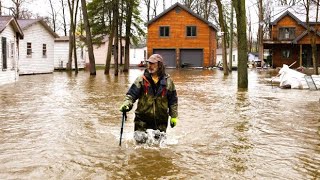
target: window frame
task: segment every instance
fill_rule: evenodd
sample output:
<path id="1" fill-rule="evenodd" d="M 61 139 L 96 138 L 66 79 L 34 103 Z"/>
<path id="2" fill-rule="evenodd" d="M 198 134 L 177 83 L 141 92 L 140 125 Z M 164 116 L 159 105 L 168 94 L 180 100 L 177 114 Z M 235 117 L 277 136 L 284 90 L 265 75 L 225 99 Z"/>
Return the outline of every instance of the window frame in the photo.
<path id="1" fill-rule="evenodd" d="M 42 57 L 47 57 L 47 44 L 41 44 L 43 45 L 42 48 Z"/>
<path id="2" fill-rule="evenodd" d="M 27 57 L 32 57 L 32 43 L 31 42 L 27 42 L 27 52 L 26 53 Z"/>
<path id="3" fill-rule="evenodd" d="M 296 29 L 295 27 L 280 27 L 279 30 L 279 40 L 291 40 L 295 39 L 295 35 Z"/>
<path id="4" fill-rule="evenodd" d="M 189 38 L 197 37 L 197 33 L 198 29 L 197 31 L 197 26 L 193 25 L 189 25 L 187 26 L 186 27 L 186 37 L 191 37 Z M 189 28 L 190 30 L 191 31 L 188 30 Z M 190 35 L 189 33 L 190 31 Z"/>
<path id="5" fill-rule="evenodd" d="M 287 48 L 283 49 L 281 51 L 281 58 L 283 59 L 287 59 L 291 58 L 292 54 L 292 53 L 291 49 Z"/>
<path id="6" fill-rule="evenodd" d="M 164 38 L 166 38 L 170 37 L 170 26 L 159 26 L 159 37 Z"/>

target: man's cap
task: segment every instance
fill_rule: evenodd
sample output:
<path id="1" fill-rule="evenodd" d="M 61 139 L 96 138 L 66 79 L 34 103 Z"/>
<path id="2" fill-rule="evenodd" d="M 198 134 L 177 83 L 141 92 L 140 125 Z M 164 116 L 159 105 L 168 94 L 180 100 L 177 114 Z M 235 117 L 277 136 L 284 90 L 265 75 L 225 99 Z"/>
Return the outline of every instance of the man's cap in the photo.
<path id="1" fill-rule="evenodd" d="M 158 62 L 162 62 L 163 64 L 163 59 L 161 55 L 157 54 L 152 54 L 154 55 L 151 55 L 147 61 L 148 62 L 154 63 Z"/>

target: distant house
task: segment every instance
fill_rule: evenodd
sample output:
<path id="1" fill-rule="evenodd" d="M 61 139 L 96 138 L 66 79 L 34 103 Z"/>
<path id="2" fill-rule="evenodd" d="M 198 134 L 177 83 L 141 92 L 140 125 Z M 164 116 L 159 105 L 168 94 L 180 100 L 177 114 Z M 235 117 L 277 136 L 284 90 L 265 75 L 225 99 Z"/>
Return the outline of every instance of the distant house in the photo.
<path id="1" fill-rule="evenodd" d="M 20 59 L 19 66 L 19 74 L 22 75 L 27 74 L 50 73 L 54 72 L 54 39 L 60 37 L 41 19 L 27 19 L 23 20 L 18 20 L 18 22 L 23 31 L 24 35 L 24 39 L 20 41 L 19 46 L 20 51 L 19 55 Z"/>
<path id="2" fill-rule="evenodd" d="M 238 66 L 238 50 L 237 48 L 233 48 L 232 51 L 232 67 L 236 69 Z M 219 50 L 218 48 L 216 52 L 217 54 L 217 65 L 221 64 L 222 63 L 223 63 L 222 51 L 221 47 Z M 230 55 L 230 49 L 227 49 L 227 58 L 228 66 L 229 68 L 230 60 L 229 53 Z"/>
<path id="3" fill-rule="evenodd" d="M 309 18 L 310 32 L 308 34 L 308 26 L 306 22 L 305 8 L 302 6 L 294 6 L 290 7 L 280 7 L 276 9 L 272 12 L 272 16 L 271 22 L 269 26 L 270 32 L 269 31 L 270 36 L 263 41 L 264 49 L 269 50 L 271 59 L 271 66 L 275 68 L 277 67 L 281 67 L 285 64 L 290 65 L 296 63 L 291 67 L 296 68 L 300 66 L 309 67 L 313 66 L 312 56 L 311 41 L 311 37 L 314 36 L 316 40 L 318 57 L 319 57 L 320 53 L 320 23 L 316 21 L 315 14 L 315 7 L 310 6 Z M 318 67 L 320 62 L 318 58 Z M 315 30 L 317 27 L 317 31 Z"/>
<path id="4" fill-rule="evenodd" d="M 54 42 L 54 69 L 65 69 L 67 66 L 68 61 L 69 57 L 69 37 L 67 36 L 62 36 L 60 37 L 55 39 Z M 79 69 L 83 69 L 85 66 L 85 60 L 86 56 L 85 47 L 77 47 L 77 65 Z M 74 62 L 74 56 L 72 56 L 72 65 L 73 69 L 75 67 Z"/>
<path id="5" fill-rule="evenodd" d="M 136 66 L 140 64 L 142 62 L 146 61 L 147 57 L 147 48 L 145 44 L 141 44 L 139 45 L 134 45 L 130 46 L 130 60 L 129 64 L 132 66 Z"/>
<path id="6" fill-rule="evenodd" d="M 0 16 L 0 32 L 1 40 L 0 47 L 1 45 L 0 58 L 1 56 L 0 66 L 1 70 L 0 71 L 0 85 L 1 85 L 14 82 L 18 80 L 18 71 L 19 51 L 18 46 L 19 42 L 23 37 L 23 32 L 15 18 L 11 16 Z"/>
<path id="7" fill-rule="evenodd" d="M 216 65 L 216 55 L 217 43 L 216 36 L 217 30 L 214 25 L 201 17 L 188 8 L 178 3 L 176 3 L 147 23 L 148 27 L 147 45 L 148 57 L 152 54 L 155 53 L 161 54 L 164 58 L 167 67 L 178 67 L 186 65 L 193 67 L 204 67 Z"/>
<path id="8" fill-rule="evenodd" d="M 255 67 L 261 67 L 262 63 L 262 62 L 259 58 L 259 53 L 257 52 L 249 52 L 248 55 L 248 65 L 251 65 Z"/>
<path id="9" fill-rule="evenodd" d="M 100 65 L 104 65 L 106 64 L 106 60 L 108 49 L 109 36 L 105 36 L 101 42 L 101 44 L 93 44 L 93 49 L 95 60 L 95 64 L 99 66 Z M 122 42 L 122 48 L 120 48 L 120 42 L 119 45 L 118 53 L 119 57 L 119 62 L 117 63 L 120 63 L 120 54 L 121 50 L 123 52 L 122 54 L 123 64 L 124 62 L 124 58 L 125 54 L 124 53 L 125 40 L 123 37 Z M 110 64 L 114 64 L 114 61 L 113 50 L 111 56 L 111 60 Z M 86 56 L 86 63 L 89 63 L 89 56 Z M 114 48 L 114 45 L 113 46 Z"/>

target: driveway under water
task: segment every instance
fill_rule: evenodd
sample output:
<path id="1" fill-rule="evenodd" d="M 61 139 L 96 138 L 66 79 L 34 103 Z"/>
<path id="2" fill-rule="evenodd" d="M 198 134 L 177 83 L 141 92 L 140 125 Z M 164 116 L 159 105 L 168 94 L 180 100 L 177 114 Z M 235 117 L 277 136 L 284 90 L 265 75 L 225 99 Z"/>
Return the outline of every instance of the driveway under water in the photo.
<path id="1" fill-rule="evenodd" d="M 133 111 L 129 112 L 123 135 L 122 147 L 118 147 L 122 114 L 118 111 L 126 92 L 139 73 L 143 73 L 141 69 L 131 69 L 128 74 L 120 73 L 118 77 L 104 75 L 102 71 L 98 71 L 96 77 L 90 77 L 88 72 L 80 71 L 77 76 L 63 72 L 43 75 L 21 76 L 17 83 L 0 86 L 0 179 L 320 179 L 320 91 L 278 89 L 263 79 L 271 77 L 268 71 L 248 70 L 249 84 L 248 91 L 242 92 L 237 91 L 237 72 L 233 71 L 231 75 L 225 77 L 220 70 L 167 70 L 174 80 L 179 98 L 179 122 L 176 128 L 167 128 L 167 143 L 160 147 L 154 147 L 135 145 L 133 139 Z"/>

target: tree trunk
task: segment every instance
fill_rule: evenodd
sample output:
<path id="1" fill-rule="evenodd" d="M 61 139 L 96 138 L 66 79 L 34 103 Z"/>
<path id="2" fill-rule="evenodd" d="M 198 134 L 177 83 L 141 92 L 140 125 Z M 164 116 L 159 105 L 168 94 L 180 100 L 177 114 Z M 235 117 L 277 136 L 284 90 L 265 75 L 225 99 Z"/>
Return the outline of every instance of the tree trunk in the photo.
<path id="1" fill-rule="evenodd" d="M 258 4 L 259 10 L 259 24 L 258 33 L 259 43 L 258 41 L 259 45 L 259 59 L 261 62 L 261 66 L 263 66 L 265 62 L 264 63 L 263 54 L 263 50 L 264 52 L 263 45 L 263 26 L 262 22 L 264 21 L 263 18 L 263 13 L 262 0 L 259 0 L 259 6 Z"/>
<path id="2" fill-rule="evenodd" d="M 312 39 L 312 55 L 314 67 L 314 74 L 319 75 L 318 68 L 318 58 L 317 49 L 316 38 L 318 31 L 318 23 L 319 7 L 319 0 L 317 0 L 316 3 L 316 19 L 315 28 L 315 32 Z"/>
<path id="3" fill-rule="evenodd" d="M 74 53 L 74 58 L 75 70 L 75 74 L 78 74 L 78 70 L 77 55 L 76 37 L 76 28 L 75 28 L 77 25 L 77 16 L 78 8 L 79 0 L 76 0 L 76 4 L 74 16 L 73 31 L 73 45 L 74 49 L 73 47 L 74 52 L 73 55 Z"/>
<path id="4" fill-rule="evenodd" d="M 113 49 L 114 55 L 114 65 L 115 70 L 114 75 L 117 76 L 118 76 L 118 52 L 119 40 L 119 36 L 118 38 L 119 34 L 118 32 L 119 24 L 119 0 L 115 0 L 115 3 L 113 11 L 114 13 L 115 26 L 114 33 L 115 34 L 114 41 L 114 51 Z"/>
<path id="5" fill-rule="evenodd" d="M 82 9 L 84 24 L 86 32 L 86 42 L 88 49 L 89 58 L 90 66 L 90 75 L 96 75 L 95 62 L 95 60 L 93 50 L 92 40 L 91 35 L 89 22 L 87 13 L 86 0 L 81 0 Z"/>
<path id="6" fill-rule="evenodd" d="M 63 24 L 64 30 L 63 28 L 64 32 L 64 35 L 67 36 L 67 29 L 66 25 L 67 27 L 66 22 L 65 13 L 64 4 L 64 0 L 61 0 L 62 9 L 63 15 Z"/>
<path id="7" fill-rule="evenodd" d="M 233 51 L 233 10 L 234 12 L 233 7 L 233 5 L 231 5 L 231 15 L 230 30 L 230 38 L 229 49 L 230 47 L 229 56 L 229 71 L 232 72 L 232 62 L 233 58 L 232 60 L 233 54 L 232 55 Z"/>
<path id="8" fill-rule="evenodd" d="M 121 10 L 120 8 L 121 12 L 120 19 L 122 20 L 118 21 L 119 23 L 119 42 L 120 40 L 119 45 L 120 43 L 119 47 L 120 51 L 120 57 L 119 55 L 120 61 L 120 65 L 123 65 L 123 54 L 124 52 L 122 50 L 122 45 L 123 47 L 122 42 L 122 23 L 123 25 L 122 21 L 124 12 L 123 5 L 124 2 L 122 1 L 123 2 L 118 4 L 121 4 Z M 120 1 L 122 0 L 118 0 Z"/>
<path id="9" fill-rule="evenodd" d="M 246 17 L 245 0 L 233 0 L 233 4 L 235 9 L 237 20 L 237 24 L 238 44 L 238 89 L 247 89 L 248 87 L 248 81 L 247 62 L 248 58 L 247 57 L 247 47 L 246 26 Z"/>
<path id="10" fill-rule="evenodd" d="M 74 38 L 73 37 L 74 19 L 73 21 L 74 15 L 73 17 L 74 11 L 74 0 L 72 0 L 70 3 L 70 0 L 68 0 L 68 3 L 70 15 L 70 21 L 69 38 L 69 46 L 68 57 L 68 61 L 66 69 L 70 71 L 72 70 L 72 57 L 73 47 L 74 49 L 73 44 L 74 46 L 73 40 Z"/>
<path id="11" fill-rule="evenodd" d="M 52 21 L 53 27 L 53 31 L 56 32 L 56 14 L 53 7 L 52 0 L 49 0 L 50 7 L 52 15 Z"/>
<path id="12" fill-rule="evenodd" d="M 110 34 L 108 40 L 109 38 L 108 45 L 108 50 L 106 60 L 106 64 L 104 74 L 109 74 L 110 69 L 111 57 L 111 56 L 113 49 L 112 50 L 113 43 L 115 24 L 115 20 L 113 17 L 112 20 L 110 23 Z M 110 17 L 112 16 L 110 12 Z"/>
<path id="13" fill-rule="evenodd" d="M 223 67 L 224 75 L 228 75 L 228 67 L 227 62 L 226 45 L 226 39 L 227 31 L 225 26 L 225 22 L 223 16 L 223 8 L 220 0 L 216 0 L 217 6 L 218 6 L 219 16 L 219 20 L 220 26 L 222 33 L 222 53 L 223 63 Z"/>
<path id="14" fill-rule="evenodd" d="M 130 40 L 131 29 L 132 17 L 132 13 L 134 4 L 134 0 L 128 0 L 127 10 L 126 27 L 125 44 L 125 57 L 124 72 L 128 72 L 129 68 L 129 56 Z"/>

